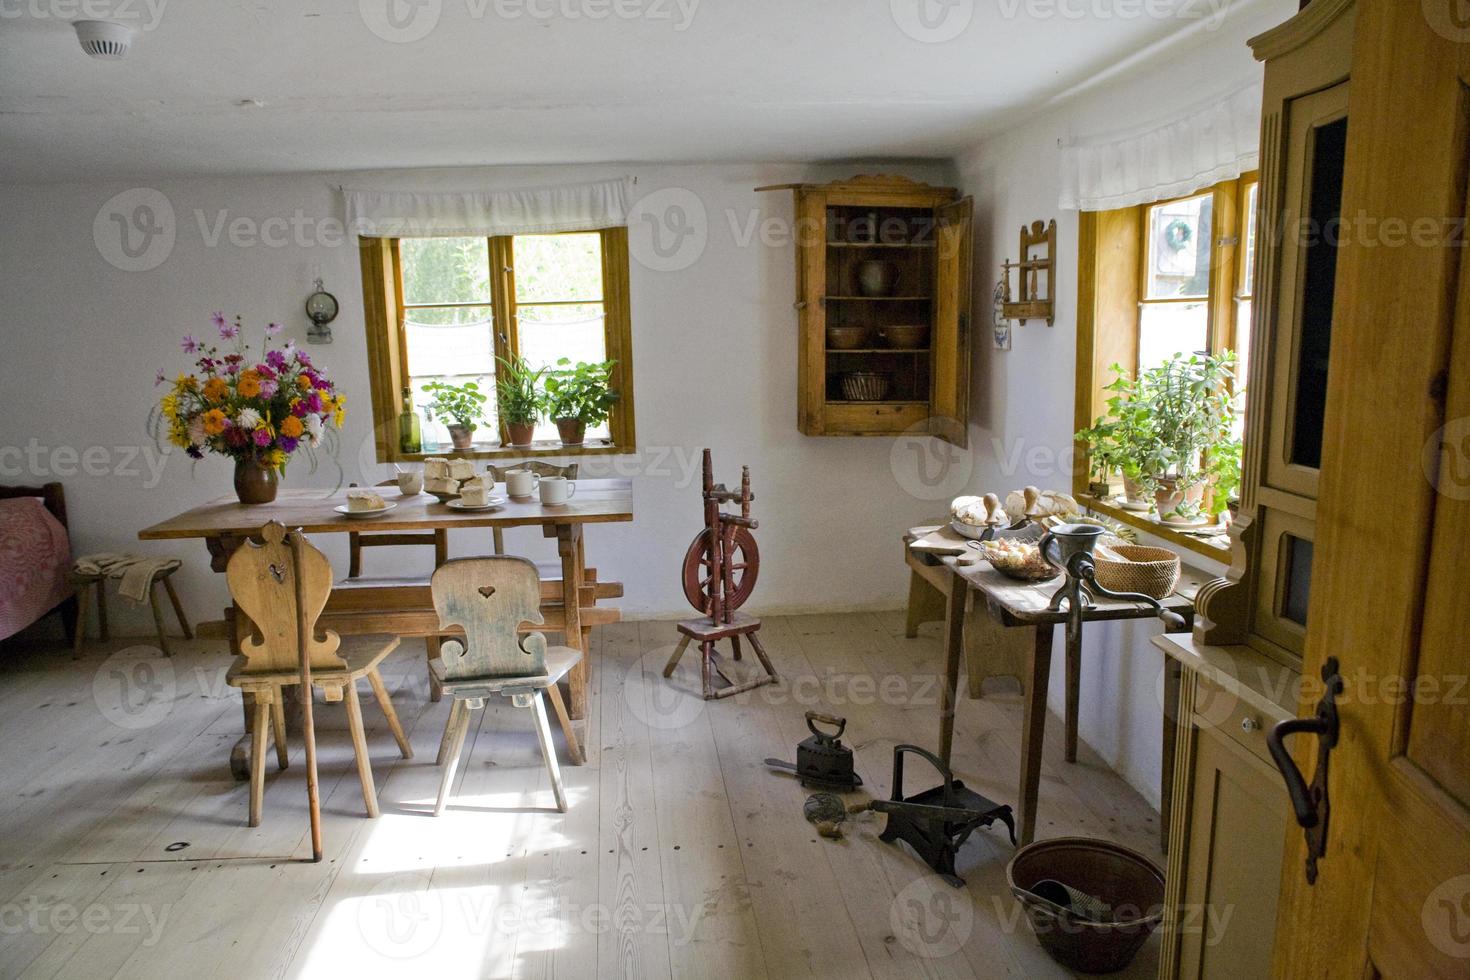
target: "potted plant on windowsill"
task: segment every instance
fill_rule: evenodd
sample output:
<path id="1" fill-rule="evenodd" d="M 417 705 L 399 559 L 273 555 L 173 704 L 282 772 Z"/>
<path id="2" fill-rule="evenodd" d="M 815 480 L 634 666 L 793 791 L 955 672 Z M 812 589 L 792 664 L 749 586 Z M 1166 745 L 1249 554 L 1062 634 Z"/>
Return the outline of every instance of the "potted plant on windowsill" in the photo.
<path id="1" fill-rule="evenodd" d="M 1220 354 L 1188 355 L 1177 354 L 1164 364 L 1144 371 L 1139 383 L 1142 400 L 1148 410 L 1157 438 L 1149 468 L 1156 480 L 1155 507 L 1163 523 L 1198 524 L 1209 520 L 1201 505 L 1210 473 L 1206 466 L 1206 453 L 1230 439 L 1235 415 L 1229 383 L 1233 377 L 1234 353 L 1227 351 Z"/>
<path id="2" fill-rule="evenodd" d="M 542 406 L 547 415 L 556 423 L 563 446 L 579 446 L 583 444 L 587 427 L 599 424 L 608 418 L 611 408 L 618 401 L 619 393 L 611 389 L 610 382 L 614 361 L 595 363 L 579 362 L 573 366 L 569 358 L 560 358 L 557 367 L 546 374 Z"/>
<path id="3" fill-rule="evenodd" d="M 520 448 L 532 446 L 535 428 L 542 415 L 542 396 L 540 385 L 547 367 L 532 369 L 528 361 L 519 355 L 508 358 L 497 358 L 500 368 L 496 380 L 497 415 L 505 427 L 507 445 Z"/>
<path id="4" fill-rule="evenodd" d="M 1209 520 L 1201 505 L 1208 482 L 1229 482 L 1232 459 L 1238 486 L 1239 444 L 1231 435 L 1235 417 L 1230 384 L 1234 354 L 1228 351 L 1218 355 L 1177 355 L 1135 379 L 1114 363 L 1115 380 L 1106 388 L 1114 394 L 1108 401 L 1108 413 L 1075 437 L 1089 446 L 1090 455 L 1101 453 L 1104 467 L 1120 471 L 1124 479 L 1126 509 L 1149 510 L 1150 502 L 1163 523 L 1200 524 Z M 1223 501 L 1232 488 L 1227 486 L 1218 491 Z"/>
<path id="5" fill-rule="evenodd" d="M 422 390 L 431 396 L 431 400 L 424 408 L 431 419 L 437 418 L 445 423 L 449 431 L 454 449 L 467 450 L 471 448 L 473 435 L 479 421 L 485 418 L 483 407 L 488 397 L 479 390 L 479 384 L 473 380 L 462 385 L 455 385 L 440 381 L 433 381 L 422 386 Z"/>
<path id="6" fill-rule="evenodd" d="M 1123 486 L 1122 506 L 1127 510 L 1148 511 L 1153 505 L 1154 480 L 1147 468 L 1154 454 L 1157 440 L 1147 407 L 1140 397 L 1138 382 L 1127 375 L 1119 365 L 1113 364 L 1112 369 L 1118 377 L 1104 389 L 1113 393 L 1107 403 L 1107 414 L 1098 418 L 1092 427 L 1079 431 L 1074 437 L 1087 445 L 1089 458 L 1100 493 L 1095 496 L 1106 497 L 1111 493 L 1110 478 L 1115 472 L 1121 475 Z"/>

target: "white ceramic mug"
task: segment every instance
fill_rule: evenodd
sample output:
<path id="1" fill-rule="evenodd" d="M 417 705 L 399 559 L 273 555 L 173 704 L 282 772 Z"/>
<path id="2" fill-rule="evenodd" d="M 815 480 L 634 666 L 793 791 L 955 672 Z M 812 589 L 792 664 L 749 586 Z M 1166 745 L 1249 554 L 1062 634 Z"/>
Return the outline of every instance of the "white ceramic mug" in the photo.
<path id="1" fill-rule="evenodd" d="M 397 474 L 397 483 L 401 494 L 405 496 L 411 496 L 419 494 L 423 488 L 423 474 L 415 469 L 408 471 L 402 471 Z"/>
<path id="2" fill-rule="evenodd" d="M 542 477 L 539 482 L 540 498 L 543 505 L 550 506 L 562 505 L 575 494 L 576 486 L 575 482 L 559 476 Z"/>
<path id="3" fill-rule="evenodd" d="M 515 497 L 528 497 L 534 494 L 540 479 L 539 475 L 530 470 L 518 469 L 506 471 L 505 482 L 508 495 Z"/>

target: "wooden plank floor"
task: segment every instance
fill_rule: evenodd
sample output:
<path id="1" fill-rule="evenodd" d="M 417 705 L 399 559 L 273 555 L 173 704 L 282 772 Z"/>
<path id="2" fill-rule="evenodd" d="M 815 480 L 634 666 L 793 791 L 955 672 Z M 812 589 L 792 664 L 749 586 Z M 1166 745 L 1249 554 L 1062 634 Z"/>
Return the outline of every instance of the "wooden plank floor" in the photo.
<path id="1" fill-rule="evenodd" d="M 341 705 L 317 705 L 326 859 L 309 863 L 302 748 L 297 739 L 284 773 L 269 759 L 263 826 L 245 827 L 247 787 L 230 779 L 225 762 L 240 725 L 238 694 L 222 682 L 227 659 L 217 641 L 180 642 L 166 663 L 127 641 L 92 647 L 79 663 L 58 647 L 8 650 L 0 663 L 0 977 L 531 977 L 1066 977 L 1039 947 L 1005 888 L 1004 867 L 1012 849 L 1002 830 L 978 832 L 961 852 L 962 891 L 937 880 L 906 848 L 877 841 L 883 817 L 857 817 L 841 843 L 820 839 L 800 815 L 807 790 L 762 765 L 767 755 L 793 760 L 808 707 L 844 716 L 868 792 L 888 795 L 893 745 L 936 741 L 941 651 L 933 625 L 916 640 L 903 639 L 901 613 L 769 618 L 762 635 L 784 681 L 720 703 L 698 700 L 697 658 L 691 653 L 670 682 L 659 675 L 676 638 L 671 623 L 622 623 L 595 631 L 586 767 L 563 766 L 570 810 L 557 814 L 527 710 L 493 704 L 472 725 L 452 806 L 437 820 L 428 815 L 439 783 L 434 760 L 449 704 L 428 704 L 421 643 L 404 644 L 384 671 L 416 756 L 402 761 L 375 705 L 364 703 L 382 817 L 365 820 Z M 1114 839 L 1160 860 L 1156 813 L 1084 747 L 1076 766 L 1061 761 L 1061 722 L 1051 718 L 1037 836 L 1084 834 Z M 1018 775 L 1021 699 L 1000 694 L 960 704 L 954 755 L 957 772 L 980 793 L 1014 804 Z M 1158 938 L 1152 938 L 1124 977 L 1156 973 Z M 915 789 L 932 784 L 930 773 L 913 772 Z"/>

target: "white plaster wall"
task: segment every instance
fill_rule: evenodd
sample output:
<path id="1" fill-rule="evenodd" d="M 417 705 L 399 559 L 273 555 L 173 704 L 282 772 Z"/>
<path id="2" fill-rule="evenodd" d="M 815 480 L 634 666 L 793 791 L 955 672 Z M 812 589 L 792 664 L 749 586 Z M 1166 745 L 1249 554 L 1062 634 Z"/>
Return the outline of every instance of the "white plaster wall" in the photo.
<path id="1" fill-rule="evenodd" d="M 1193 106 L 1212 92 L 1232 90 L 1261 74 L 1245 42 L 1250 37 L 1287 19 L 1296 9 L 1296 0 L 1265 0 L 1162 53 L 1158 60 L 1121 75 L 978 145 L 957 161 L 961 186 L 976 197 L 976 345 L 971 409 L 975 447 L 971 492 L 1033 484 L 1064 489 L 1070 486 L 1076 356 L 1077 212 L 1059 210 L 1061 141 L 1128 131 Z M 1081 737 L 1155 806 L 1159 805 L 1161 655 L 1147 639 L 1163 628 L 1156 620 L 1091 625 L 1085 630 L 1079 725 Z M 1036 320 L 1013 328 L 1013 349 L 997 351 L 984 332 L 990 321 L 991 291 L 999 276 L 1002 259 L 1015 257 L 1022 224 L 1054 217 L 1058 220 L 1056 322 L 1051 328 Z M 1060 629 L 1049 692 L 1052 710 L 1061 713 L 1063 690 Z M 1203 559 L 1190 559 L 1215 575 L 1221 568 Z"/>
<path id="2" fill-rule="evenodd" d="M 155 486 L 140 458 L 116 472 L 132 453 L 155 451 L 144 422 L 157 397 L 155 369 L 174 373 L 187 365 L 178 345 L 181 334 L 211 335 L 210 312 L 241 313 L 252 331 L 275 319 L 304 337 L 303 301 L 318 273 L 342 303 L 333 345 L 308 348 L 350 398 L 340 457 L 342 481 L 375 482 L 389 471 L 372 463 L 360 275 L 355 244 L 322 245 L 320 219 L 340 216 L 336 175 L 10 186 L 0 194 L 0 483 L 62 481 L 66 488 L 75 549 L 176 552 L 189 563 L 179 582 L 193 617 L 218 618 L 227 595 L 200 542 L 139 543 L 135 532 L 180 510 L 231 492 L 229 461 L 213 456 L 195 465 L 179 452 L 167 456 Z M 905 596 L 906 574 L 896 549 L 900 529 L 929 518 L 934 505 L 909 494 L 891 474 L 889 440 L 804 437 L 796 430 L 796 324 L 790 193 L 754 193 L 761 184 L 827 179 L 880 169 L 943 183 L 953 176 L 945 166 L 868 163 L 821 168 L 786 165 L 591 166 L 348 176 L 349 183 L 366 186 L 521 187 L 634 173 L 640 195 L 674 188 L 672 200 L 705 208 L 707 241 L 696 261 L 677 271 L 658 271 L 635 259 L 630 270 L 639 455 L 593 462 L 633 478 L 637 521 L 588 531 L 589 554 L 606 576 L 625 582 L 628 618 L 686 613 L 677 570 L 701 519 L 697 469 L 701 447 L 713 446 L 720 480 L 737 480 L 742 462 L 751 465 L 764 563 L 753 607 L 766 611 L 898 606 Z M 94 246 L 94 218 L 111 196 L 139 186 L 164 193 L 175 214 L 176 241 L 166 261 L 152 271 L 120 272 Z M 221 213 L 272 234 L 276 243 L 231 244 L 229 232 L 208 244 Z M 331 463 L 312 475 L 302 457 L 288 468 L 285 487 L 331 487 L 340 477 Z M 318 541 L 345 575 L 345 535 L 323 536 Z M 532 553 L 547 553 L 539 533 L 518 529 L 508 541 Z M 119 609 L 120 627 L 144 633 L 151 628 L 145 612 Z M 488 543 L 461 532 L 451 542 L 456 554 L 488 551 Z M 395 552 L 370 553 L 367 572 L 386 572 Z M 429 557 L 409 549 L 397 556 L 427 572 Z M 752 221 L 767 222 L 764 235 L 746 236 Z M 300 213 L 305 231 L 293 232 L 288 224 Z M 43 452 L 25 453 L 32 438 Z"/>

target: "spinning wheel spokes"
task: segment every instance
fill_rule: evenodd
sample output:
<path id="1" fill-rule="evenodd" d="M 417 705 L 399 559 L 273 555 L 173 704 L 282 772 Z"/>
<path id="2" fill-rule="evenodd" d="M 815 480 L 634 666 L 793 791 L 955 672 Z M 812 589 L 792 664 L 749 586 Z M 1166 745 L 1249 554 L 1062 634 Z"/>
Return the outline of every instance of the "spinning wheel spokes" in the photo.
<path id="1" fill-rule="evenodd" d="M 740 608 L 753 592 L 758 574 L 759 554 L 755 539 L 748 529 L 740 528 L 735 531 L 730 552 L 727 556 L 730 588 L 725 594 L 725 606 L 728 611 Z M 706 529 L 700 532 L 691 543 L 683 563 L 683 587 L 686 598 L 695 609 L 707 615 L 712 611 L 711 596 L 715 586 L 711 579 L 713 561 L 710 532 Z"/>

